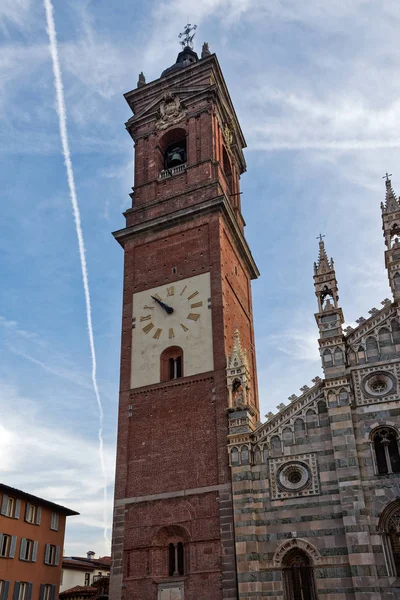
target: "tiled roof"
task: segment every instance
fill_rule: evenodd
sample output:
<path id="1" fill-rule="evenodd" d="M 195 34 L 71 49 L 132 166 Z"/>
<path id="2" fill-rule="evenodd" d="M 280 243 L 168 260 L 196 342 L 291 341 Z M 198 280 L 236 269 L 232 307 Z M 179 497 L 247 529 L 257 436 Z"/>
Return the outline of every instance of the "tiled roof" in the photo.
<path id="1" fill-rule="evenodd" d="M 70 596 L 80 596 L 84 595 L 91 596 L 95 595 L 97 591 L 97 587 L 87 586 L 83 586 L 77 585 L 72 588 L 65 590 L 59 594 L 59 598 Z"/>
<path id="2" fill-rule="evenodd" d="M 62 563 L 63 567 L 68 567 L 86 570 L 92 570 L 97 566 L 94 564 L 90 564 L 88 560 L 88 562 L 82 561 L 78 559 L 72 558 L 63 558 Z"/>
<path id="3" fill-rule="evenodd" d="M 111 566 L 111 557 L 107 556 L 101 557 L 97 559 L 93 558 L 89 559 L 86 557 L 70 556 L 72 557 L 63 557 L 63 565 L 74 568 L 75 567 L 79 569 L 83 568 L 88 569 L 103 568 L 108 570 Z"/>
<path id="4" fill-rule="evenodd" d="M 14 496 L 19 496 L 31 500 L 35 503 L 39 503 L 43 505 L 47 506 L 58 512 L 65 514 L 66 516 L 79 515 L 79 513 L 66 507 L 26 492 L 9 486 L 5 484 L 0 482 L 0 491 L 5 491 L 5 493 Z"/>

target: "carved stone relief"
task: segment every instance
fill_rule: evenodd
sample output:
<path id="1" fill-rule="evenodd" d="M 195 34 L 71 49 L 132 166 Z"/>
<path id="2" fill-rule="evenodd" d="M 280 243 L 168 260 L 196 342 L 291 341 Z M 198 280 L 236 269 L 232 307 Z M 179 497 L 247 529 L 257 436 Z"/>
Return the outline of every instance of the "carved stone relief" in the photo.
<path id="1" fill-rule="evenodd" d="M 178 96 L 170 92 L 166 92 L 160 105 L 159 112 L 159 117 L 156 124 L 156 128 L 159 130 L 163 130 L 169 128 L 169 127 L 178 123 L 186 116 L 186 112 L 182 106 Z"/>

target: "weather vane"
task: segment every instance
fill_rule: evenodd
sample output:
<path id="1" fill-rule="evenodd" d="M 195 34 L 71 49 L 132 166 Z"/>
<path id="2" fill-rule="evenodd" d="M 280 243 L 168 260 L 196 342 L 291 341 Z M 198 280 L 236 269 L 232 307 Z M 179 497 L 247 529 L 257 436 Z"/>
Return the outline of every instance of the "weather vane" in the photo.
<path id="1" fill-rule="evenodd" d="M 187 24 L 184 28 L 183 32 L 179 34 L 179 38 L 181 39 L 180 44 L 181 44 L 183 48 L 188 47 L 192 48 L 193 50 L 193 39 L 195 35 L 195 30 L 197 29 L 197 25 L 195 25 Z M 190 33 L 194 32 L 192 35 Z"/>

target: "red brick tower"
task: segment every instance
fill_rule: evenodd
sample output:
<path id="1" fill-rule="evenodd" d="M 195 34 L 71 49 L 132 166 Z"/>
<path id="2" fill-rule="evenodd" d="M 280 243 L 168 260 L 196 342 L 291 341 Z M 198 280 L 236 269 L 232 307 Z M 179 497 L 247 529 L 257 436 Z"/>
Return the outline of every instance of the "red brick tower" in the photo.
<path id="1" fill-rule="evenodd" d="M 146 84 L 142 73 L 136 89 L 124 95 L 133 113 L 126 126 L 135 144 L 135 181 L 131 208 L 126 211 L 126 227 L 114 234 L 125 253 L 120 392 L 113 540 L 113 564 L 110 594 L 112 600 L 213 600 L 237 598 L 236 570 L 230 473 L 227 450 L 228 410 L 233 391 L 227 386 L 227 356 L 232 353 L 235 330 L 239 330 L 241 346 L 247 352 L 246 411 L 258 420 L 258 404 L 250 280 L 259 274 L 243 235 L 244 223 L 240 206 L 239 179 L 246 167 L 242 152 L 245 142 L 217 60 L 205 43 L 200 60 L 192 48 L 190 37 L 175 63 L 155 81 Z"/>

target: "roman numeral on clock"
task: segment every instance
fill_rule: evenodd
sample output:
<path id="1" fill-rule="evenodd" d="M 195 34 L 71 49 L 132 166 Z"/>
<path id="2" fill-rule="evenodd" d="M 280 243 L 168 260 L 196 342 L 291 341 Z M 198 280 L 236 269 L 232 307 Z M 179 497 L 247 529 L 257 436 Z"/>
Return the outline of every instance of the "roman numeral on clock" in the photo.
<path id="1" fill-rule="evenodd" d="M 187 327 L 182 323 L 180 324 L 182 328 L 184 331 L 188 331 L 188 327 Z"/>
<path id="2" fill-rule="evenodd" d="M 161 327 L 160 329 L 159 327 L 154 334 L 153 337 L 155 339 L 159 339 L 161 335 L 162 331 Z"/>
<path id="3" fill-rule="evenodd" d="M 170 328 L 169 331 L 169 339 L 171 339 L 175 337 L 174 333 L 174 329 L 172 328 Z"/>
<path id="4" fill-rule="evenodd" d="M 150 323 L 148 324 L 144 327 L 142 329 L 143 332 L 147 334 L 148 333 L 154 328 L 154 327 L 153 323 Z"/>
<path id="5" fill-rule="evenodd" d="M 174 286 L 172 286 L 167 288 L 167 296 L 169 297 L 174 295 Z"/>
<path id="6" fill-rule="evenodd" d="M 200 293 L 198 291 L 197 292 L 196 290 L 195 292 L 191 294 L 188 298 L 188 300 L 191 300 Z"/>
<path id="7" fill-rule="evenodd" d="M 200 314 L 196 313 L 189 313 L 189 316 L 188 314 L 187 319 L 194 320 L 192 321 L 196 321 L 200 318 Z"/>
<path id="8" fill-rule="evenodd" d="M 197 308 L 202 306 L 204 304 L 202 303 L 204 302 L 201 301 L 191 304 L 191 308 Z"/>
<path id="9" fill-rule="evenodd" d="M 140 321 L 142 322 L 146 321 L 151 320 L 152 316 L 151 315 L 148 315 L 140 317 Z"/>

